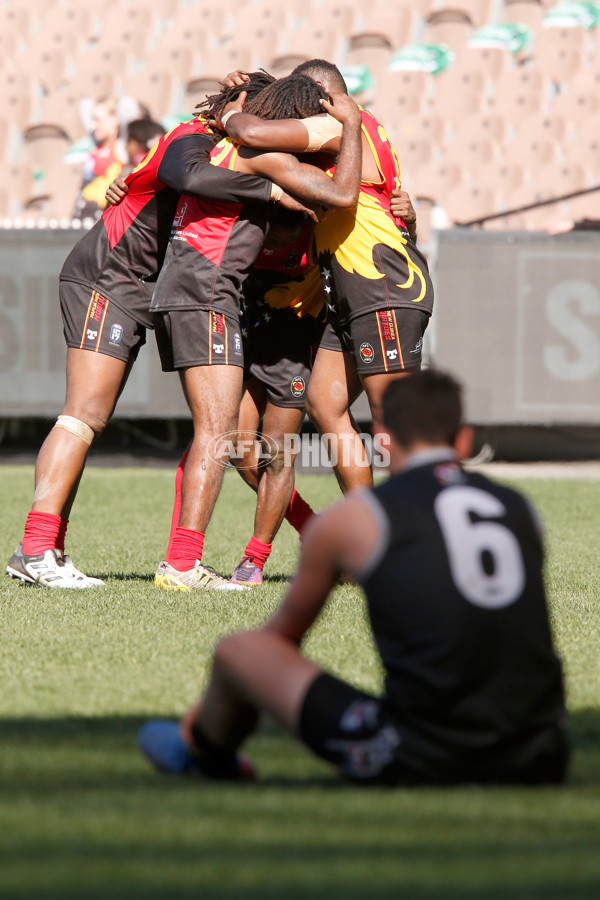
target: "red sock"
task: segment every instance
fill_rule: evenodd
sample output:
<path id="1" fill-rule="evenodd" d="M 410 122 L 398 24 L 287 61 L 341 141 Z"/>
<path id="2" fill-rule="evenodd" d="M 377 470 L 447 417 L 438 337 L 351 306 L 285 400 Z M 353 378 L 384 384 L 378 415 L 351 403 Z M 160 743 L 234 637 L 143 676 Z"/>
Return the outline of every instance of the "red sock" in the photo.
<path id="1" fill-rule="evenodd" d="M 191 529 L 188 529 L 177 526 L 174 534 L 170 550 L 166 558 L 167 562 L 179 571 L 187 571 L 194 567 L 196 560 L 201 560 L 205 534 Z"/>
<path id="2" fill-rule="evenodd" d="M 253 562 L 262 569 L 264 566 L 271 552 L 272 544 L 263 542 L 258 539 L 254 536 L 252 536 L 245 549 L 245 556 L 251 557 Z"/>
<path id="3" fill-rule="evenodd" d="M 286 520 L 301 534 L 303 529 L 306 524 L 315 514 L 309 504 L 300 496 L 295 487 L 285 516 Z"/>
<path id="4" fill-rule="evenodd" d="M 181 488 L 185 464 L 190 451 L 186 449 L 183 454 L 177 468 L 175 482 L 175 497 L 172 515 L 170 533 L 167 551 L 165 559 L 168 559 L 172 549 L 173 540 L 179 520 L 182 500 L 181 495 Z"/>
<path id="5" fill-rule="evenodd" d="M 65 539 L 69 520 L 61 518 L 60 525 L 55 545 L 56 549 L 60 550 L 64 556 L 65 543 Z"/>
<path id="6" fill-rule="evenodd" d="M 40 512 L 32 510 L 28 515 L 26 522 L 24 535 L 22 543 L 24 555 L 40 555 L 55 547 L 61 523 L 61 517 L 54 514 Z"/>

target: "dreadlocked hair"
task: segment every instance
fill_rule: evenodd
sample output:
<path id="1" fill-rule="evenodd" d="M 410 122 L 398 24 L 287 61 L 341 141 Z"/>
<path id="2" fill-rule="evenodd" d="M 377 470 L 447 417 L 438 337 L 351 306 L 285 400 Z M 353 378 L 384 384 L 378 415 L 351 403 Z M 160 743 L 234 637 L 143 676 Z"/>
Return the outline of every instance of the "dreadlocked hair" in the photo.
<path id="1" fill-rule="evenodd" d="M 216 117 L 221 115 L 227 104 L 237 99 L 242 92 L 247 92 L 247 99 L 244 107 L 244 111 L 249 100 L 261 92 L 275 81 L 275 78 L 263 69 L 249 73 L 249 80 L 242 85 L 229 87 L 223 87 L 219 93 L 207 96 L 206 100 L 198 104 L 195 108 L 201 114 L 207 117 Z"/>
<path id="2" fill-rule="evenodd" d="M 328 97 L 324 89 L 311 78 L 301 74 L 292 74 L 286 77 L 276 80 L 258 94 L 244 104 L 244 112 L 268 119 L 304 118 L 322 113 L 323 109 L 319 101 Z"/>

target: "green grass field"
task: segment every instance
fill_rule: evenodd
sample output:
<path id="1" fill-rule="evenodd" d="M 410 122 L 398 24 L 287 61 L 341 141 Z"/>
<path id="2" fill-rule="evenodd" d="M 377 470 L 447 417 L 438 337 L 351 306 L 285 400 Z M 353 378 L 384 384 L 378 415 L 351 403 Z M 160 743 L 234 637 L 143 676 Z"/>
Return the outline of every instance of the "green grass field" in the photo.
<path id="1" fill-rule="evenodd" d="M 173 473 L 167 469 L 88 469 L 71 521 L 68 548 L 80 568 L 107 579 L 107 587 L 91 592 L 46 591 L 24 587 L 0 575 L 0 897 L 173 898 L 334 898 L 588 898 L 600 896 L 600 590 L 598 581 L 600 482 L 528 481 L 519 485 L 540 507 L 548 533 L 548 582 L 554 631 L 565 665 L 575 754 L 569 785 L 558 789 L 383 790 L 353 788 L 339 784 L 329 769 L 267 722 L 247 747 L 263 778 L 250 786 L 220 785 L 155 775 L 135 748 L 136 729 L 151 715 L 178 716 L 197 695 L 206 678 L 212 647 L 223 633 L 261 622 L 275 607 L 294 568 L 299 544 L 295 532 L 284 522 L 268 566 L 269 581 L 260 589 L 236 594 L 170 595 L 155 590 L 151 577 L 164 549 L 172 498 Z M 336 673 L 367 689 L 379 689 L 381 675 L 358 589 L 340 586 L 307 640 L 306 652 Z M 205 561 L 230 574 L 252 530 L 253 495 L 229 472 L 205 544 Z M 2 515 L 0 559 L 6 560 L 20 537 L 32 490 L 32 468 L 1 467 Z M 298 488 L 318 510 L 339 497 L 332 476 L 299 477 Z"/>

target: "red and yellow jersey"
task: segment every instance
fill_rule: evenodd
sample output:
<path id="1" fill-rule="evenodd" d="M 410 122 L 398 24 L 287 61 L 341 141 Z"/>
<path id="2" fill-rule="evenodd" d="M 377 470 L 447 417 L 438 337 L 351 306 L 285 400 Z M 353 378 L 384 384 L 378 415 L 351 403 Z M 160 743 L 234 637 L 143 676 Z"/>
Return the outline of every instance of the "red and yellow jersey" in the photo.
<path id="1" fill-rule="evenodd" d="M 357 207 L 353 209 L 329 209 L 323 221 L 315 226 L 316 245 L 325 291 L 329 287 L 328 303 L 333 304 L 339 321 L 343 323 L 372 309 L 416 306 L 431 313 L 433 291 L 424 257 L 411 242 L 403 223 L 391 214 L 391 192 L 401 186 L 400 164 L 397 153 L 385 130 L 370 113 L 361 108 L 362 130 L 376 162 L 381 178 L 378 183 L 362 182 Z M 335 169 L 331 167 L 328 171 L 331 175 Z"/>
<path id="2" fill-rule="evenodd" d="M 309 315 L 318 318 L 324 306 L 324 296 L 314 248 L 314 224 L 307 219 L 295 239 L 279 246 L 274 246 L 270 232 L 253 267 L 252 281 L 253 287 L 252 294 L 256 294 L 258 286 L 261 285 L 262 299 L 272 308 L 278 309 L 291 308 L 298 317 Z"/>
<path id="3" fill-rule="evenodd" d="M 268 226 L 269 204 L 252 200 L 245 202 L 206 200 L 198 196 L 181 194 L 173 222 L 171 236 L 164 263 L 152 298 L 151 311 L 156 312 L 187 309 L 207 309 L 234 317 L 239 314 L 242 285 L 261 248 Z M 239 147 L 226 137 L 213 148 L 210 155 L 211 166 L 233 171 Z"/>
<path id="4" fill-rule="evenodd" d="M 60 276 L 62 280 L 72 281 L 86 285 L 106 297 L 141 324 L 152 328 L 152 317 L 148 309 L 154 284 L 164 258 L 179 194 L 159 177 L 159 170 L 163 161 L 177 155 L 183 147 L 212 145 L 212 138 L 201 120 L 195 118 L 188 122 L 180 124 L 159 139 L 143 160 L 125 179 L 129 187 L 126 197 L 117 205 L 109 206 L 95 225 L 75 246 L 64 264 Z"/>

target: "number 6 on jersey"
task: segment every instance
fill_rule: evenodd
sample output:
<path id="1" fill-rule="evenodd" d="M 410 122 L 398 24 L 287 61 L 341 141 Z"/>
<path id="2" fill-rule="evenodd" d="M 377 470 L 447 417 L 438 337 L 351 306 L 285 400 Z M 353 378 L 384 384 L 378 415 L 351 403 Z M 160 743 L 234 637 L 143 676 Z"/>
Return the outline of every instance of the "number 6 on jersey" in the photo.
<path id="1" fill-rule="evenodd" d="M 452 486 L 441 492 L 435 500 L 435 511 L 447 549 L 452 577 L 457 588 L 469 602 L 484 608 L 493 609 L 505 607 L 517 600 L 525 587 L 525 568 L 519 544 L 514 534 L 504 525 L 490 519 L 502 516 L 507 510 L 500 500 L 477 488 L 469 486 Z M 473 521 L 473 515 L 479 517 Z"/>

